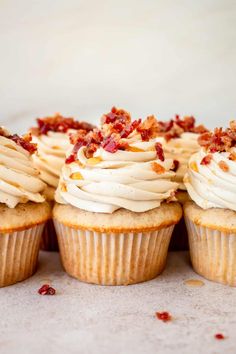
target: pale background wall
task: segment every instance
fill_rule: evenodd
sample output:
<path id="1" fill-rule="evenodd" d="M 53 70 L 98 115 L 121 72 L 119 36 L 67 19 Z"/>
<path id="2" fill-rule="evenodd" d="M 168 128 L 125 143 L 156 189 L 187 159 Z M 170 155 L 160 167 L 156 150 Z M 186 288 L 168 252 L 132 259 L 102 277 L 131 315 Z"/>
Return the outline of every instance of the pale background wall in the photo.
<path id="1" fill-rule="evenodd" d="M 210 126 L 225 125 L 229 119 L 236 117 L 235 83 L 236 77 L 236 0 L 121 0 L 117 1 L 95 0 L 0 0 L 0 123 L 20 132 L 26 130 L 36 116 L 49 114 L 58 111 L 85 119 L 93 120 L 114 105 L 121 106 L 140 116 L 153 113 L 162 118 L 170 118 L 174 113 L 193 114 Z"/>

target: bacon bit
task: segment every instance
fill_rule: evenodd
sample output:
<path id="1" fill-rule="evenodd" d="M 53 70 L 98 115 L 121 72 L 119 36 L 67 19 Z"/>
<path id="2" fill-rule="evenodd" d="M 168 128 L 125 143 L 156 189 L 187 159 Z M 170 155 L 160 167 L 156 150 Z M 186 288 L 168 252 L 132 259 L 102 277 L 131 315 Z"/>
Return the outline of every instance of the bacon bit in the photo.
<path id="1" fill-rule="evenodd" d="M 158 124 L 158 135 L 164 137 L 167 142 L 171 139 L 180 137 L 182 133 L 186 132 L 190 132 L 198 134 L 201 134 L 207 131 L 208 131 L 203 125 L 195 126 L 195 118 L 192 116 L 188 116 L 181 118 L 177 115 L 176 114 L 175 118 L 170 120 L 171 121 L 165 122 L 159 121 Z"/>
<path id="2" fill-rule="evenodd" d="M 55 295 L 56 291 L 55 289 L 51 287 L 47 284 L 43 285 L 38 291 L 38 293 L 41 295 Z"/>
<path id="3" fill-rule="evenodd" d="M 199 172 L 197 164 L 195 161 L 192 161 L 190 164 L 190 168 L 194 171 L 198 173 Z"/>
<path id="4" fill-rule="evenodd" d="M 210 164 L 211 161 L 213 157 L 211 154 L 209 154 L 204 157 L 203 158 L 200 163 L 202 165 L 206 165 Z"/>
<path id="5" fill-rule="evenodd" d="M 31 155 L 37 151 L 37 145 L 33 143 L 31 143 L 32 139 L 32 135 L 30 133 L 25 135 L 21 137 L 16 134 L 11 135 L 6 131 L 2 128 L 0 126 L 0 135 L 13 141 L 19 146 L 21 146 L 24 150 L 28 151 Z"/>
<path id="6" fill-rule="evenodd" d="M 129 113 L 122 109 L 117 109 L 116 107 L 112 107 L 111 111 L 108 113 L 103 115 L 101 120 L 102 124 L 109 124 L 118 121 L 123 124 L 128 125 L 131 121 L 131 117 Z"/>
<path id="7" fill-rule="evenodd" d="M 80 172 L 74 172 L 76 173 L 72 173 L 70 176 L 71 179 L 76 180 L 83 180 L 84 179 Z"/>
<path id="8" fill-rule="evenodd" d="M 123 138 L 127 138 L 141 123 L 141 119 L 140 119 L 133 121 L 129 126 L 125 128 L 123 126 L 123 130 L 120 135 L 122 139 Z"/>
<path id="9" fill-rule="evenodd" d="M 114 153 L 118 150 L 120 146 L 119 141 L 119 139 L 117 135 L 113 135 L 106 138 L 105 139 L 101 145 L 103 149 L 107 151 L 107 152 Z"/>
<path id="10" fill-rule="evenodd" d="M 130 146 L 128 145 L 126 149 L 126 151 L 135 152 L 143 152 L 146 151 L 142 149 L 134 146 Z"/>
<path id="11" fill-rule="evenodd" d="M 222 334 L 220 333 L 218 333 L 214 335 L 215 339 L 220 340 L 224 340 L 225 338 L 226 337 Z"/>
<path id="12" fill-rule="evenodd" d="M 155 147 L 158 159 L 162 161 L 163 161 L 165 160 L 164 153 L 161 143 L 157 142 L 155 145 Z"/>
<path id="13" fill-rule="evenodd" d="M 100 157 L 92 157 L 94 158 L 90 158 L 87 160 L 87 164 L 92 166 L 97 164 L 101 162 L 102 160 L 102 158 Z"/>
<path id="14" fill-rule="evenodd" d="M 172 170 L 175 172 L 178 170 L 179 166 L 179 161 L 177 160 L 173 160 L 173 166 Z"/>
<path id="15" fill-rule="evenodd" d="M 203 147 L 208 151 L 212 153 L 219 152 L 230 152 L 231 154 L 231 148 L 235 147 L 236 145 L 236 121 L 232 121 L 231 123 L 230 121 L 230 127 L 225 130 L 222 129 L 224 128 L 215 128 L 213 132 L 208 132 L 201 135 L 198 139 L 199 144 Z"/>
<path id="16" fill-rule="evenodd" d="M 149 141 L 149 140 L 157 137 L 158 136 L 159 128 L 159 124 L 157 120 L 154 115 L 150 115 L 152 116 L 148 116 L 137 128 L 137 130 L 140 134 L 143 141 Z"/>
<path id="17" fill-rule="evenodd" d="M 103 136 L 100 130 L 96 129 L 92 130 L 94 131 L 89 131 L 88 133 L 84 135 L 79 132 L 75 134 L 70 137 L 71 143 L 75 145 L 74 146 L 70 156 L 65 160 L 66 164 L 69 164 L 76 161 L 77 159 L 77 154 L 79 150 L 82 146 L 85 146 L 85 156 L 88 158 L 92 157 L 94 153 L 101 144 L 102 140 L 103 140 Z"/>
<path id="18" fill-rule="evenodd" d="M 75 162 L 76 158 L 76 155 L 74 154 L 72 154 L 66 158 L 65 163 L 68 164 Z"/>
<path id="19" fill-rule="evenodd" d="M 164 322 L 168 322 L 172 320 L 172 316 L 168 313 L 170 312 L 156 312 L 156 316 L 158 319 L 163 321 Z"/>
<path id="20" fill-rule="evenodd" d="M 161 165 L 156 162 L 152 162 L 151 164 L 152 170 L 158 174 L 163 174 L 165 172 L 165 168 Z"/>
<path id="21" fill-rule="evenodd" d="M 37 123 L 38 127 L 36 128 L 32 128 L 31 131 L 34 135 L 46 135 L 49 131 L 66 133 L 69 129 L 87 131 L 87 132 L 95 128 L 95 126 L 85 122 L 80 122 L 73 119 L 75 118 L 66 118 L 61 115 L 62 114 L 56 113 L 55 115 L 51 117 L 39 118 L 37 119 Z"/>
<path id="22" fill-rule="evenodd" d="M 229 171 L 229 167 L 226 163 L 225 161 L 224 163 L 223 159 L 221 162 L 220 160 L 218 164 L 219 166 L 224 172 L 228 172 Z"/>
<path id="23" fill-rule="evenodd" d="M 229 156 L 229 160 L 236 161 L 236 153 L 235 152 L 231 152 Z"/>

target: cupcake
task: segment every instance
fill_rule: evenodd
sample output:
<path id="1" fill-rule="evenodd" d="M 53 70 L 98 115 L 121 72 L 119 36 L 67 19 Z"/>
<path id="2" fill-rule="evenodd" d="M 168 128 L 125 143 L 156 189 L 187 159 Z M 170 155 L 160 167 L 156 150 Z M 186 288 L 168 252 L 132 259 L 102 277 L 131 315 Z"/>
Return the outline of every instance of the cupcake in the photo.
<path id="1" fill-rule="evenodd" d="M 68 274 L 82 281 L 104 285 L 126 285 L 146 281 L 155 277 L 163 271 L 165 265 L 168 248 L 173 228 L 182 216 L 181 206 L 176 202 L 171 202 L 178 187 L 176 182 L 171 181 L 174 175 L 173 169 L 173 160 L 165 159 L 161 144 L 155 141 L 157 126 L 157 120 L 152 116 L 143 121 L 139 119 L 132 122 L 129 113 L 121 109 L 112 108 L 111 112 L 103 116 L 101 129 L 96 129 L 89 133 L 82 139 L 75 139 L 75 144 L 63 167 L 59 184 L 56 194 L 56 204 L 53 211 L 54 222 L 58 238 L 61 257 L 64 268 Z"/>
<path id="2" fill-rule="evenodd" d="M 200 136 L 199 142 L 202 147 L 200 151 L 192 156 L 189 162 L 188 171 L 184 180 L 187 189 L 192 201 L 187 203 L 184 207 L 184 212 L 189 236 L 190 252 L 192 264 L 195 271 L 206 278 L 211 280 L 232 286 L 236 286 L 236 121 L 232 121 L 228 129 L 217 128 L 212 132 L 206 133 Z"/>
<path id="3" fill-rule="evenodd" d="M 37 119 L 37 127 L 31 128 L 31 132 L 33 136 L 33 142 L 37 143 L 38 150 L 33 156 L 34 165 L 40 172 L 40 177 L 47 185 L 45 192 L 45 197 L 51 204 L 53 207 L 55 190 L 58 185 L 60 173 L 62 167 L 66 156 L 66 153 L 71 147 L 69 135 L 77 131 L 82 135 L 95 127 L 85 122 L 76 121 L 72 118 L 65 118 L 58 114 L 54 114 L 56 116 Z M 58 250 L 58 245 L 54 227 L 52 220 L 49 220 L 45 227 L 42 239 L 41 249 L 50 251 L 54 251 Z"/>
<path id="4" fill-rule="evenodd" d="M 194 117 L 188 116 L 180 118 L 177 114 L 174 119 L 164 122 L 159 121 L 159 134 L 157 141 L 162 143 L 166 158 L 170 158 L 174 160 L 176 174 L 173 180 L 179 184 L 179 188 L 176 197 L 182 205 L 190 199 L 183 181 L 184 176 L 187 171 L 187 166 L 189 159 L 195 152 L 199 151 L 200 147 L 198 140 L 199 134 L 206 132 L 208 130 L 202 125 L 196 126 Z M 188 241 L 187 232 L 184 220 L 184 218 L 182 218 L 175 228 L 173 234 L 170 245 L 170 250 L 188 250 Z"/>
<path id="5" fill-rule="evenodd" d="M 40 241 L 45 222 L 51 217 L 51 212 L 50 207 L 42 195 L 42 193 L 46 185 L 39 179 L 39 173 L 33 166 L 31 155 L 36 149 L 35 145 L 30 143 L 30 135 L 22 138 L 15 134 L 11 135 L 6 129 L 0 127 L 0 213 L 1 217 L 0 230 L 0 288 L 23 280 L 31 276 L 36 270 Z"/>

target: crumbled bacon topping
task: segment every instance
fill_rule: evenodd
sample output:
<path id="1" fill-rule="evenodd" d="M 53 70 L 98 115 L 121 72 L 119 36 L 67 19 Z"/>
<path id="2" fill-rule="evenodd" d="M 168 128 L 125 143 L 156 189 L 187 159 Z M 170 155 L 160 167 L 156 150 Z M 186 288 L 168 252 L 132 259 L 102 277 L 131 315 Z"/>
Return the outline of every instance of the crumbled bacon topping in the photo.
<path id="1" fill-rule="evenodd" d="M 203 156 L 203 159 L 202 159 L 200 164 L 202 165 L 206 165 L 210 164 L 211 161 L 213 157 L 211 154 L 207 154 L 204 158 Z"/>
<path id="2" fill-rule="evenodd" d="M 56 291 L 56 290 L 47 284 L 44 284 L 38 291 L 39 294 L 42 295 L 55 295 Z"/>
<path id="3" fill-rule="evenodd" d="M 36 150 L 37 152 L 37 145 L 32 143 L 31 144 L 32 138 L 32 137 L 30 133 L 25 135 L 21 137 L 16 134 L 10 135 L 7 131 L 0 127 L 0 136 L 6 137 L 7 138 L 13 141 L 31 154 L 33 154 Z"/>
<path id="4" fill-rule="evenodd" d="M 170 313 L 165 311 L 166 312 L 156 312 L 156 316 L 158 319 L 164 321 L 162 322 L 167 322 L 172 320 L 172 315 L 171 317 Z"/>
<path id="5" fill-rule="evenodd" d="M 66 118 L 61 115 L 57 112 L 55 115 L 51 117 L 39 118 L 37 119 L 37 123 L 38 127 L 34 128 L 31 129 L 31 132 L 35 135 L 46 135 L 49 131 L 66 133 L 69 129 L 79 130 L 88 132 L 96 127 L 86 122 L 80 122 L 73 119 L 75 118 Z"/>
<path id="6" fill-rule="evenodd" d="M 208 131 L 203 125 L 195 126 L 195 118 L 192 116 L 187 116 L 182 118 L 181 119 L 179 115 L 176 115 L 174 119 L 172 119 L 169 121 L 165 122 L 159 121 L 158 124 L 158 135 L 164 137 L 166 141 L 168 141 L 174 138 L 176 138 L 180 137 L 182 133 L 186 132 L 190 132 L 198 134 L 201 134 Z"/>
<path id="7" fill-rule="evenodd" d="M 231 152 L 229 156 L 229 160 L 236 161 L 236 153 L 235 152 Z"/>
<path id="8" fill-rule="evenodd" d="M 179 161 L 177 160 L 173 160 L 173 166 L 172 171 L 176 172 L 178 170 L 179 166 Z"/>
<path id="9" fill-rule="evenodd" d="M 232 121 L 231 123 L 230 121 L 230 127 L 224 130 L 222 129 L 224 128 L 215 128 L 213 132 L 207 132 L 202 134 L 198 139 L 199 144 L 203 147 L 208 151 L 212 153 L 219 152 L 231 152 L 230 149 L 236 146 L 236 121 Z"/>
<path id="10" fill-rule="evenodd" d="M 87 133 L 82 133 L 79 131 L 70 138 L 74 146 L 73 150 L 70 156 L 66 159 L 66 163 L 70 163 L 75 161 L 78 150 L 83 146 L 85 147 L 85 155 L 87 158 L 91 158 L 96 150 L 101 146 L 106 151 L 110 153 L 114 153 L 119 150 L 126 150 L 130 151 L 130 147 L 126 138 L 131 138 L 135 130 L 141 137 L 142 141 L 149 141 L 157 136 L 158 124 L 156 118 L 152 116 L 147 117 L 147 119 L 143 121 L 139 119 L 132 121 L 129 113 L 124 110 L 113 107 L 109 113 L 102 116 L 101 123 L 102 121 L 101 129 L 94 129 Z M 164 155 L 161 143 L 156 143 L 155 145 L 157 156 L 161 161 L 164 161 Z"/>
<path id="11" fill-rule="evenodd" d="M 215 339 L 220 340 L 224 340 L 225 338 L 225 337 L 222 333 L 218 333 L 214 335 Z"/>
<path id="12" fill-rule="evenodd" d="M 229 167 L 225 161 L 219 161 L 218 166 L 219 164 L 219 166 L 224 172 L 228 172 L 229 171 Z"/>
<path id="13" fill-rule="evenodd" d="M 86 134 L 80 134 L 79 132 L 74 135 L 70 136 L 71 143 L 75 145 L 74 146 L 71 155 L 66 159 L 66 163 L 68 164 L 74 162 L 76 159 L 77 153 L 82 146 L 86 147 L 85 154 L 87 158 L 88 158 L 92 157 L 94 153 L 101 144 L 103 140 L 103 136 L 101 131 L 99 129 L 95 128 L 94 130 L 90 131 Z"/>
<path id="14" fill-rule="evenodd" d="M 163 161 L 165 160 L 164 155 L 164 153 L 161 143 L 157 142 L 155 145 L 155 147 L 158 159 L 161 159 L 159 160 Z"/>

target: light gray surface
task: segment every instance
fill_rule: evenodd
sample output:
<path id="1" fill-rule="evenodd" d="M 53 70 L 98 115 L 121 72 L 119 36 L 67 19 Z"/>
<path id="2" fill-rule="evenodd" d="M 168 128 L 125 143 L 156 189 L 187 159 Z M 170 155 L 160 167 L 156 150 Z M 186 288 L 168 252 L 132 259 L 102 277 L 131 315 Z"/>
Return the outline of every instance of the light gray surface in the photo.
<path id="1" fill-rule="evenodd" d="M 170 354 L 175 353 L 190 354 L 236 353 L 236 289 L 204 280 L 205 286 L 198 288 L 192 288 L 185 285 L 184 281 L 190 279 L 202 279 L 192 271 L 188 262 L 187 253 L 170 253 L 167 267 L 164 273 L 156 279 L 142 284 L 123 287 L 103 287 L 86 284 L 69 277 L 62 271 L 58 255 L 51 253 L 41 252 L 39 270 L 31 279 L 10 287 L 0 289 L 0 352 L 5 354 L 16 353 L 22 354 L 29 353 L 40 354 L 44 353 L 57 354 L 63 353 L 104 354 Z M 57 289 L 57 296 L 41 296 L 37 294 L 38 288 L 43 284 L 49 282 Z M 169 323 L 163 323 L 155 318 L 155 311 L 169 311 L 175 319 Z M 214 338 L 214 333 L 223 332 L 228 337 L 223 341 L 219 341 Z"/>
<path id="2" fill-rule="evenodd" d="M 35 117 L 59 112 L 94 121 L 109 110 L 113 104 L 127 109 L 137 117 L 154 114 L 166 120 L 176 114 L 193 114 L 203 123 L 211 127 L 226 125 L 229 120 L 236 117 L 235 92 L 236 62 L 236 0 L 135 0 L 53 0 L 1 0 L 0 5 L 0 125 L 4 123 L 13 130 L 22 133 L 31 126 Z"/>

